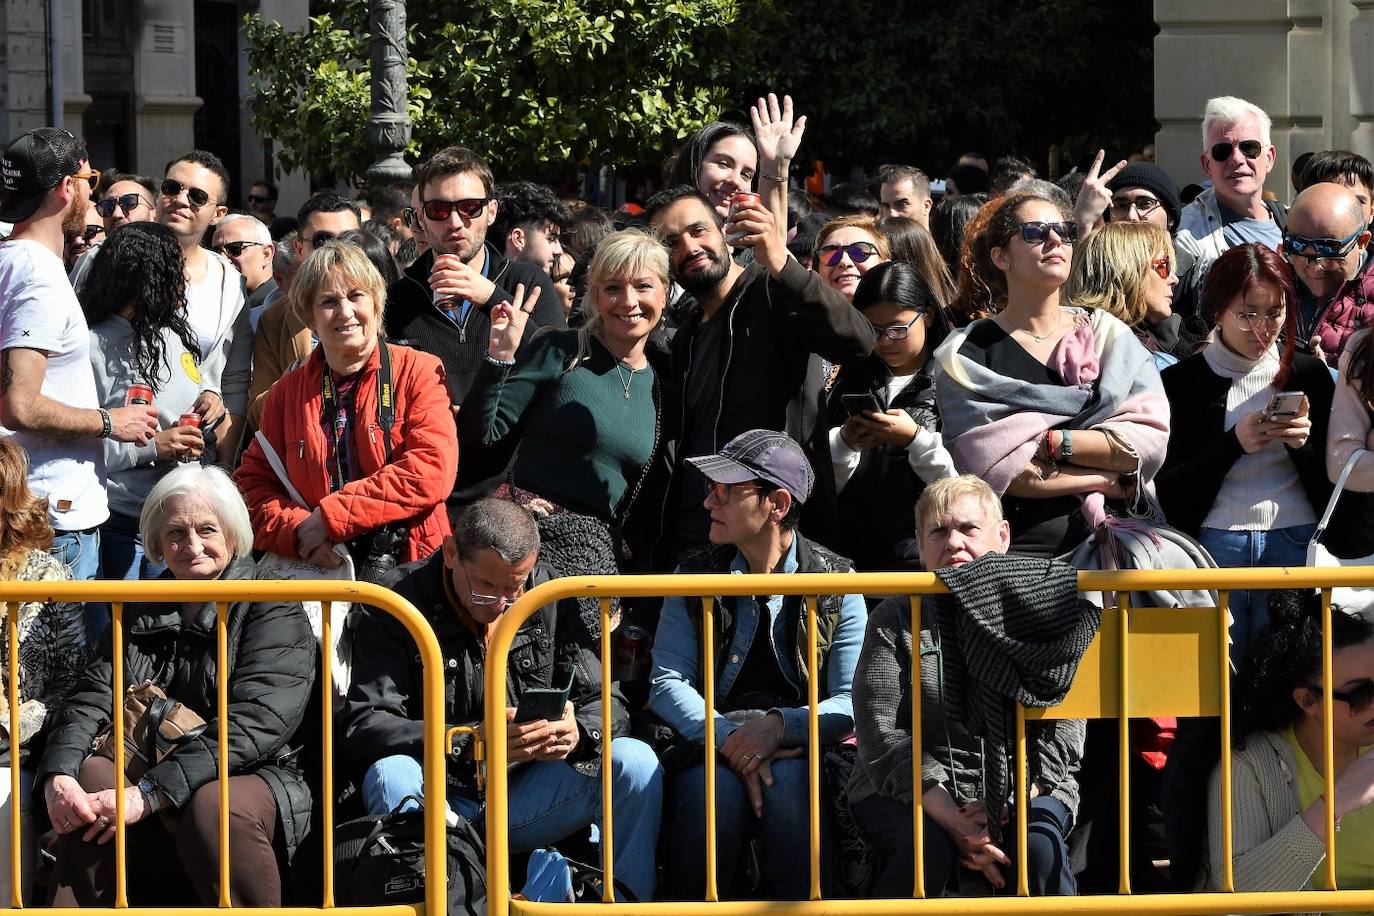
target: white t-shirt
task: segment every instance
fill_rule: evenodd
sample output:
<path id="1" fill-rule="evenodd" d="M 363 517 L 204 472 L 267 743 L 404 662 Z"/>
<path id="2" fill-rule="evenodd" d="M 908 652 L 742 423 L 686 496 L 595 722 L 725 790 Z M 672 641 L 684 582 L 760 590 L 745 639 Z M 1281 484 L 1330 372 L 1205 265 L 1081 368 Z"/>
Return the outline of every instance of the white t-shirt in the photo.
<path id="1" fill-rule="evenodd" d="M 45 351 L 48 357 L 41 394 L 69 406 L 93 410 L 99 406 L 89 355 L 89 331 L 81 308 L 67 277 L 62 260 L 41 244 L 27 240 L 11 240 L 0 244 L 0 349 L 23 348 Z M 13 432 L 0 426 L 0 434 L 10 435 L 28 451 L 30 466 L 28 481 L 36 496 L 48 498 L 51 523 L 58 532 L 93 528 L 105 522 L 109 516 L 104 485 L 105 467 L 100 439 L 52 439 L 26 432 Z"/>
<path id="2" fill-rule="evenodd" d="M 198 338 L 201 360 L 206 359 L 219 336 L 223 318 L 224 294 L 225 285 L 231 282 L 236 286 L 242 283 L 236 271 L 231 279 L 219 258 L 206 255 L 207 266 L 202 278 L 194 284 L 188 283 L 186 288 L 187 308 L 186 316 L 189 325 Z"/>

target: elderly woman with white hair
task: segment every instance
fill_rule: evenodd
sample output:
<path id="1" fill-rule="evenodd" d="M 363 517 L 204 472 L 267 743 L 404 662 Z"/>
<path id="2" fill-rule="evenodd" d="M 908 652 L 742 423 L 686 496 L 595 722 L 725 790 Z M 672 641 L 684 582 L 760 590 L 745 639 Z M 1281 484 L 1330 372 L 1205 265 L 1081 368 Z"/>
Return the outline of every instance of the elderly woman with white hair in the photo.
<path id="1" fill-rule="evenodd" d="M 315 674 L 316 644 L 303 608 L 295 602 L 236 600 L 227 604 L 227 671 L 217 672 L 216 603 L 137 603 L 124 612 L 124 683 L 130 687 L 148 681 L 206 721 L 205 729 L 178 744 L 132 785 L 116 775 L 112 759 L 91 753 L 92 744 L 112 723 L 112 643 L 108 637 L 61 711 L 37 772 L 49 816 L 59 838 L 52 906 L 114 906 L 115 880 L 113 845 L 116 785 L 122 785 L 130 848 L 140 852 L 127 858 L 129 900 L 148 905 L 183 904 L 197 897 L 202 905 L 216 905 L 219 894 L 218 676 L 228 677 L 230 900 L 237 906 L 276 907 L 282 903 L 278 862 L 288 860 L 303 838 L 311 802 L 304 775 L 295 767 L 292 740 L 304 718 Z M 150 492 L 139 522 L 148 555 L 168 566 L 162 577 L 183 580 L 252 580 L 255 576 L 249 515 L 235 484 L 218 468 L 184 464 L 164 476 Z"/>

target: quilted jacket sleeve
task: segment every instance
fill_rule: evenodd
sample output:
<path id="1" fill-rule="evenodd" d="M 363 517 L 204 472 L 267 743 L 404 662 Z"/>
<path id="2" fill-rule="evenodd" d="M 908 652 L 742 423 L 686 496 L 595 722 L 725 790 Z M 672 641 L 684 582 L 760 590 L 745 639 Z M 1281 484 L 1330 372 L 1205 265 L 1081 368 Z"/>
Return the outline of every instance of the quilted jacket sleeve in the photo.
<path id="1" fill-rule="evenodd" d="M 251 440 L 234 477 L 243 494 L 250 513 L 254 531 L 254 549 L 271 551 L 289 557 L 296 558 L 295 529 L 309 514 L 309 510 L 295 504 L 287 495 L 256 438 Z M 288 385 L 274 385 L 268 392 L 259 430 L 283 459 L 287 445 L 286 417 L 293 389 Z"/>

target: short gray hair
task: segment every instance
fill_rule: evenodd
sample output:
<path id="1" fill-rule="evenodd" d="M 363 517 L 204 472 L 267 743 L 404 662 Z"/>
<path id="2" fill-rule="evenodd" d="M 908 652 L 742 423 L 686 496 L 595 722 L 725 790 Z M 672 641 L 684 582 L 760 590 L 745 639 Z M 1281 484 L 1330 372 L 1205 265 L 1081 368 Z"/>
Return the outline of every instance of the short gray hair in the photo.
<path id="1" fill-rule="evenodd" d="M 299 259 L 295 243 L 299 237 L 298 230 L 293 230 L 288 233 L 276 244 L 273 259 L 273 271 L 285 277 L 290 277 L 299 265 Z"/>
<path id="2" fill-rule="evenodd" d="M 1073 202 L 1066 191 L 1054 183 L 1040 178 L 1024 178 L 1015 182 L 1007 191 L 1006 195 L 1025 193 L 1033 194 L 1051 201 L 1059 205 L 1061 209 L 1071 212 L 1073 208 Z"/>
<path id="3" fill-rule="evenodd" d="M 507 563 L 516 564 L 538 553 L 540 542 L 538 527 L 533 517 L 526 509 L 511 501 L 490 497 L 479 500 L 466 508 L 454 526 L 455 537 L 461 554 L 470 556 L 483 549 L 492 549 Z"/>
<path id="4" fill-rule="evenodd" d="M 1202 123 L 1202 134 L 1203 152 L 1208 151 L 1210 132 L 1213 126 L 1218 124 L 1225 125 L 1233 124 L 1250 114 L 1257 118 L 1260 128 L 1260 141 L 1266 148 L 1271 146 L 1271 120 L 1265 111 L 1252 103 L 1238 97 L 1230 96 L 1210 98 L 1205 105 Z"/>
<path id="5" fill-rule="evenodd" d="M 222 218 L 216 225 L 216 231 L 221 228 L 237 222 L 248 222 L 253 228 L 253 240 L 263 245 L 273 245 L 269 229 L 262 221 L 255 217 L 247 214 L 232 213 Z"/>
<path id="6" fill-rule="evenodd" d="M 170 471 L 155 484 L 145 501 L 139 527 L 145 553 L 151 560 L 160 563 L 165 559 L 160 539 L 161 529 L 173 501 L 188 496 L 198 496 L 207 502 L 222 526 L 229 547 L 235 559 L 250 555 L 253 545 L 253 535 L 247 508 L 240 492 L 227 473 L 218 467 L 190 463 L 182 464 Z"/>

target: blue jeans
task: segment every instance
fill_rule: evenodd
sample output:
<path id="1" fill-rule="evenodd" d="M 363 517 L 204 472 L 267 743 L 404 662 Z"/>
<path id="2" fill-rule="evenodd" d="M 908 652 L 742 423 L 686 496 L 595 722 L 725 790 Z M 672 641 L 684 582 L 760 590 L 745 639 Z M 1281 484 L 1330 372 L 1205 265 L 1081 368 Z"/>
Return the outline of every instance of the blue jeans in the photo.
<path id="1" fill-rule="evenodd" d="M 1230 530 L 1201 528 L 1197 540 L 1221 567 L 1304 566 L 1306 562 L 1306 547 L 1316 529 L 1314 523 L 1266 531 Z M 1233 664 L 1238 665 L 1246 656 L 1249 647 L 1269 621 L 1268 591 L 1231 591 L 1230 606 L 1232 616 L 1230 657 Z"/>
<path id="2" fill-rule="evenodd" d="M 86 581 L 98 579 L 100 571 L 100 529 L 57 531 L 49 552 L 69 569 L 74 581 Z M 87 602 L 84 607 L 84 617 L 88 632 L 88 638 L 93 645 L 109 627 L 110 613 L 107 605 L 97 602 Z"/>
<path id="3" fill-rule="evenodd" d="M 656 883 L 655 856 L 662 810 L 662 770 L 656 756 L 646 743 L 627 737 L 616 737 L 612 743 L 614 823 L 614 872 L 642 902 L 652 899 Z M 581 829 L 600 822 L 602 808 L 600 776 L 583 775 L 566 762 L 531 762 L 511 771 L 509 788 L 510 850 L 520 853 L 553 844 Z M 403 754 L 380 759 L 367 768 L 362 785 L 362 797 L 370 815 L 392 811 L 409 795 L 423 798 L 423 771 L 419 761 Z M 478 801 L 453 796 L 448 800 L 454 811 L 474 821 L 482 814 Z"/>
<path id="4" fill-rule="evenodd" d="M 149 560 L 143 549 L 138 519 L 112 512 L 106 523 L 101 526 L 100 553 L 101 577 L 107 579 L 136 580 L 156 578 L 166 569 L 166 565 Z"/>
<path id="5" fill-rule="evenodd" d="M 763 816 L 755 818 L 743 781 L 726 766 L 716 765 L 717 888 L 724 895 L 731 887 L 737 866 L 744 858 L 747 825 L 756 820 L 762 844 L 763 867 L 776 899 L 807 900 L 810 891 L 809 820 L 807 760 L 801 757 L 774 760 L 770 766 L 775 785 L 763 788 Z M 698 765 L 684 769 L 672 779 L 666 847 L 668 889 L 672 900 L 703 900 L 705 896 L 705 766 Z M 828 819 L 823 807 L 821 818 L 821 859 L 823 892 L 828 888 L 830 867 Z"/>

